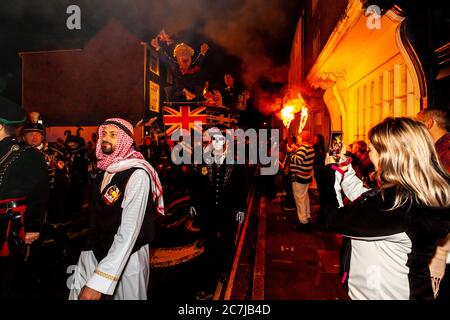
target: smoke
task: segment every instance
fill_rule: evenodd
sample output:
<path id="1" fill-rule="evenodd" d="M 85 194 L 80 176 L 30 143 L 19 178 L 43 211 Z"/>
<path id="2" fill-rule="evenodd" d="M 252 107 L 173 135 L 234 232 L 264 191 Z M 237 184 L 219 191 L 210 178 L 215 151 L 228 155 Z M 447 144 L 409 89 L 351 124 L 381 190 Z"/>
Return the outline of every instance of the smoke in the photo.
<path id="1" fill-rule="evenodd" d="M 262 1 L 258 0 L 224 0 L 220 1 L 198 0 L 191 1 L 179 0 L 169 0 L 156 3 L 152 6 L 151 15 L 156 24 L 170 34 L 174 34 L 194 28 L 196 32 L 203 35 L 225 49 L 227 54 L 241 58 L 242 64 L 242 72 L 241 77 L 246 87 L 251 89 L 256 106 L 263 114 L 268 114 L 279 107 L 278 95 L 273 93 L 269 85 L 264 88 L 259 85 L 259 81 L 263 78 L 273 83 L 277 88 L 279 83 L 286 83 L 288 70 L 288 58 L 294 31 L 292 25 L 296 21 L 298 14 L 295 10 L 298 5 L 285 0 Z M 276 58 L 280 58 L 280 52 L 284 52 L 283 64 L 277 63 Z"/>
<path id="2" fill-rule="evenodd" d="M 286 31 L 288 24 L 288 20 L 283 9 L 282 4 L 286 1 L 278 0 L 273 1 L 247 0 L 243 2 L 241 7 L 222 12 L 218 12 L 215 16 L 208 20 L 204 27 L 203 32 L 219 44 L 226 48 L 228 52 L 241 58 L 243 62 L 243 73 L 242 77 L 246 85 L 252 86 L 262 77 L 268 78 L 275 82 L 284 82 L 286 79 L 286 71 L 288 69 L 284 66 L 276 66 L 271 58 L 268 54 L 271 50 L 275 51 L 281 48 L 267 48 L 267 44 L 277 37 L 281 37 Z M 290 47 L 290 43 L 285 44 Z"/>
<path id="3" fill-rule="evenodd" d="M 257 107 L 264 112 L 269 111 L 267 98 L 272 99 L 271 94 L 259 86 L 260 79 L 264 77 L 275 84 L 285 83 L 287 78 L 287 63 L 301 1 L 283 0 L 216 0 L 95 0 L 17 0 L 7 5 L 3 1 L 0 5 L 0 15 L 3 27 L 9 30 L 8 21 L 21 21 L 26 27 L 15 28 L 0 38 L 4 44 L 10 42 L 9 36 L 14 36 L 17 47 L 9 51 L 61 49 L 80 46 L 80 39 L 89 39 L 112 18 L 119 20 L 128 29 L 147 41 L 163 28 L 170 35 L 183 34 L 185 42 L 195 42 L 197 34 L 225 49 L 225 54 L 241 59 L 241 77 L 246 87 L 252 89 Z M 65 21 L 67 17 L 66 9 L 71 3 L 80 6 L 82 18 L 82 30 L 75 32 L 66 30 Z M 5 35 L 9 34 L 7 40 Z"/>
<path id="4" fill-rule="evenodd" d="M 280 96 L 279 92 L 273 92 L 270 90 L 264 89 L 257 85 L 253 91 L 255 96 L 255 104 L 260 112 L 266 115 L 270 114 L 275 111 L 279 110 L 283 101 L 281 96 Z"/>

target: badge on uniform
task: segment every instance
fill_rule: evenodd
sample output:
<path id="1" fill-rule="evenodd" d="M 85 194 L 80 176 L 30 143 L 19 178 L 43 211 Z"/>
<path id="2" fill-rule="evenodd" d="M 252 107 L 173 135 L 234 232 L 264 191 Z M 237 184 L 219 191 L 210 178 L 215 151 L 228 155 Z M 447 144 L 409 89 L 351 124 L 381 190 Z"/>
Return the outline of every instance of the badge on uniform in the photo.
<path id="1" fill-rule="evenodd" d="M 203 166 L 205 167 L 202 167 L 201 174 L 203 175 L 207 175 L 208 173 L 207 167 Z"/>
<path id="2" fill-rule="evenodd" d="M 104 192 L 102 197 L 106 205 L 111 206 L 120 196 L 122 192 L 121 192 L 117 186 L 118 185 L 114 185 L 112 186 L 111 186 Z"/>

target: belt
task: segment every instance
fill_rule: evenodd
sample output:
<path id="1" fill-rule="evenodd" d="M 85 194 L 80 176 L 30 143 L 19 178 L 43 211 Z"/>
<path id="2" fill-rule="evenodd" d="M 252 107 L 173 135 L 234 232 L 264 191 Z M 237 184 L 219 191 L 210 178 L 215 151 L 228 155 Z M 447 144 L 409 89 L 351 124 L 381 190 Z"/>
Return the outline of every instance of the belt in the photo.
<path id="1" fill-rule="evenodd" d="M 23 206 L 27 204 L 26 198 L 24 197 L 20 198 L 16 198 L 3 200 L 0 200 L 0 214 L 4 214 L 8 212 L 11 209 L 17 208 L 18 207 Z"/>
<path id="2" fill-rule="evenodd" d="M 23 242 L 24 236 L 23 220 L 23 216 L 27 208 L 26 203 L 26 197 L 16 198 L 12 199 L 0 200 L 0 215 L 4 215 L 8 218 L 6 229 L 5 239 L 0 239 L 0 256 L 10 256 L 11 253 L 10 248 L 10 241 L 13 240 L 17 244 L 16 247 L 20 247 Z M 11 233 L 12 239 L 10 236 Z"/>

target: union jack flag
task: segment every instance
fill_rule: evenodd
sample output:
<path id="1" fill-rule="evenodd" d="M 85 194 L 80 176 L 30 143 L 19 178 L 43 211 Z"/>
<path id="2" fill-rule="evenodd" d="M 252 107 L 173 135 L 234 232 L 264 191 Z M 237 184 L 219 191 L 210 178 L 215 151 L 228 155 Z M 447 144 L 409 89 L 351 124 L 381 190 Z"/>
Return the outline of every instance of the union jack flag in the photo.
<path id="1" fill-rule="evenodd" d="M 169 107 L 164 107 L 164 111 L 163 120 L 165 127 L 166 135 L 170 137 L 174 131 L 178 130 L 183 129 L 188 131 L 189 133 L 193 130 L 198 131 L 202 131 L 202 125 L 206 125 L 207 120 L 206 113 L 206 106 L 196 107 L 192 106 L 188 105 L 189 106 Z"/>

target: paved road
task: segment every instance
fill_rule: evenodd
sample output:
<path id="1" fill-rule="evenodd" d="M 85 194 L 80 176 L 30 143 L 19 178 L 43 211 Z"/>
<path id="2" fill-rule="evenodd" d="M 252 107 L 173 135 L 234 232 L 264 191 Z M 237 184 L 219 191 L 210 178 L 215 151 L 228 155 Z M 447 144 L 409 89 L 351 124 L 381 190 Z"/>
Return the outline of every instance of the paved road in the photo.
<path id="1" fill-rule="evenodd" d="M 338 275 L 339 269 L 338 252 L 341 240 L 340 236 L 321 231 L 315 228 L 308 232 L 300 232 L 290 229 L 298 219 L 296 211 L 283 211 L 281 204 L 266 201 L 265 267 L 265 290 L 264 295 L 265 299 L 312 300 L 335 300 L 348 299 L 345 290 L 341 287 Z M 319 208 L 316 197 L 311 195 L 312 215 L 313 223 L 316 219 Z"/>
<path id="2" fill-rule="evenodd" d="M 314 229 L 307 233 L 295 232 L 291 228 L 297 218 L 296 211 L 284 211 L 279 203 L 274 203 L 255 197 L 254 205 L 240 259 L 236 266 L 236 271 L 231 299 L 251 299 L 254 279 L 255 261 L 262 261 L 254 256 L 257 249 L 257 237 L 261 235 L 258 230 L 262 217 L 257 215 L 263 200 L 265 204 L 265 230 L 264 239 L 265 243 L 264 260 L 264 283 L 263 294 L 265 299 L 276 299 L 299 300 L 321 299 L 335 300 L 348 299 L 338 280 L 338 252 L 341 240 L 339 236 Z M 195 245 L 198 238 L 188 219 L 182 217 L 174 224 L 176 228 L 171 231 L 165 231 L 165 241 L 154 242 L 159 245 L 154 254 L 153 266 L 151 270 L 149 296 L 153 300 L 192 301 L 198 289 L 197 282 L 202 276 L 202 258 L 201 249 Z M 27 268 L 28 280 L 28 298 L 35 300 L 67 300 L 68 292 L 66 282 L 70 274 L 69 266 L 76 263 L 87 229 L 81 229 L 71 235 L 69 255 L 63 260 L 59 259 L 52 242 L 35 249 L 33 259 Z M 185 240 L 177 248 L 177 228 L 184 226 Z M 319 209 L 315 197 L 311 195 L 312 203 L 312 214 L 314 219 Z M 170 263 L 165 265 L 165 255 L 173 255 L 167 261 L 179 259 L 179 263 Z M 163 249 L 163 242 L 170 245 Z"/>

